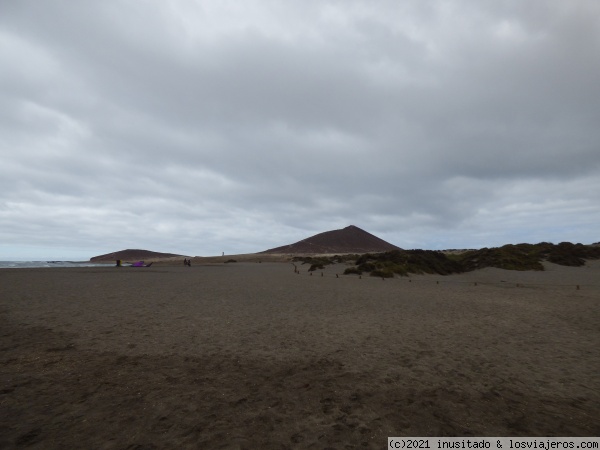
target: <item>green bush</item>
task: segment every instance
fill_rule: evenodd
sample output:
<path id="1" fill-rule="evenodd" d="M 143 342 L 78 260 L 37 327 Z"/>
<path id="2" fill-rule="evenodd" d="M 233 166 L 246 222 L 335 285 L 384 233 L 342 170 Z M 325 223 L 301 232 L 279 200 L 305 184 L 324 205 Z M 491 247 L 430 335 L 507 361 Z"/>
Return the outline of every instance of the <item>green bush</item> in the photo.
<path id="1" fill-rule="evenodd" d="M 319 263 L 315 263 L 317 264 L 312 264 L 308 270 L 310 272 L 317 270 L 321 270 L 325 268 L 323 264 Z"/>
<path id="2" fill-rule="evenodd" d="M 333 263 L 332 259 L 325 257 L 313 257 L 307 256 L 305 257 L 294 257 L 293 260 L 295 262 L 302 262 L 302 264 L 321 265 L 323 266 L 333 264 Z"/>
<path id="3" fill-rule="evenodd" d="M 502 269 L 523 271 L 530 270 L 542 271 L 544 268 L 540 261 L 539 255 L 536 252 L 534 246 L 527 244 L 522 244 L 514 245 L 510 244 L 499 248 L 485 248 L 478 250 L 466 252 L 462 255 L 461 263 L 465 271 L 470 271 L 480 269 L 487 267 L 494 267 Z"/>
<path id="4" fill-rule="evenodd" d="M 394 272 L 388 269 L 376 269 L 370 273 L 370 276 L 376 277 L 387 278 L 393 278 L 394 276 Z"/>
<path id="5" fill-rule="evenodd" d="M 358 265 L 357 266 L 358 269 L 365 272 L 370 272 L 376 269 L 377 268 L 375 264 L 370 262 L 365 262 Z"/>

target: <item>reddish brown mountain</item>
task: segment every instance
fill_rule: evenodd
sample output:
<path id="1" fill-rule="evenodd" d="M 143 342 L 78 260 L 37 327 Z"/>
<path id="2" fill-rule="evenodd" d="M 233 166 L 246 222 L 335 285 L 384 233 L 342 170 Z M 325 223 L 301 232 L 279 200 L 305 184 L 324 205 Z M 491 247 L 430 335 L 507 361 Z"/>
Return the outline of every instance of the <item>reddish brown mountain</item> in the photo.
<path id="1" fill-rule="evenodd" d="M 118 259 L 125 261 L 134 261 L 156 259 L 175 257 L 183 256 L 183 255 L 155 252 L 146 250 L 134 249 L 128 249 L 97 256 L 90 258 L 90 262 L 95 262 L 114 261 Z"/>
<path id="2" fill-rule="evenodd" d="M 365 253 L 390 251 L 399 249 L 399 248 L 355 226 L 352 225 L 342 229 L 324 232 L 313 236 L 292 244 L 270 249 L 260 253 L 305 254 Z"/>

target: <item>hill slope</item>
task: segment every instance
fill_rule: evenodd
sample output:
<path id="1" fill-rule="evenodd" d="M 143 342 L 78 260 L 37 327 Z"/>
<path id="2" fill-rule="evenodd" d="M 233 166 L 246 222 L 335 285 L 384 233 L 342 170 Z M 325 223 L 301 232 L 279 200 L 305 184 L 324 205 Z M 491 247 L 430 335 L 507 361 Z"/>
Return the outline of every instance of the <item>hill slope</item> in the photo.
<path id="1" fill-rule="evenodd" d="M 260 253 L 304 254 L 358 253 L 381 252 L 400 249 L 399 248 L 355 226 L 352 225 L 342 229 L 323 232 L 292 244 L 287 245 L 266 250 Z"/>

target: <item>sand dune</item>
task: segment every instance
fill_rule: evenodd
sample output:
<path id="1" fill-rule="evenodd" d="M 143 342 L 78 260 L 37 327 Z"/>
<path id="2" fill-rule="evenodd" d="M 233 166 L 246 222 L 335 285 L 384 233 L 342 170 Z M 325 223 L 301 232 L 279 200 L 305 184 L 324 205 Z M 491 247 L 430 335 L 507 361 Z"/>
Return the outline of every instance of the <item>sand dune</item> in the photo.
<path id="1" fill-rule="evenodd" d="M 548 264 L 546 272 L 518 272 L 490 269 L 452 276 L 417 276 L 389 279 L 340 275 L 345 267 L 337 264 L 310 276 L 303 265 L 298 275 L 291 264 L 265 261 L 229 263 L 197 259 L 192 267 L 166 265 L 142 269 L 114 268 L 0 270 L 1 371 L 0 448 L 284 448 L 385 448 L 387 436 L 467 435 L 478 436 L 596 436 L 600 434 L 600 262 L 594 261 L 579 269 Z"/>

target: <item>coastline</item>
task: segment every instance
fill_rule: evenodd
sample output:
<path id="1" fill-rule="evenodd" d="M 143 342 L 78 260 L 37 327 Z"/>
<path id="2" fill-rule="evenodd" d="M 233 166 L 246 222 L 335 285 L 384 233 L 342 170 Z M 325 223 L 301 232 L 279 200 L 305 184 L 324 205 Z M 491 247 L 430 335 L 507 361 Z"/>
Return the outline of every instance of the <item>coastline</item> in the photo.
<path id="1" fill-rule="evenodd" d="M 0 269 L 13 269 L 36 268 L 71 268 L 94 267 L 107 267 L 114 266 L 114 263 L 95 263 L 87 261 L 66 261 L 58 260 L 54 261 L 38 260 L 24 261 L 26 260 L 19 260 L 15 261 L 0 261 Z"/>

